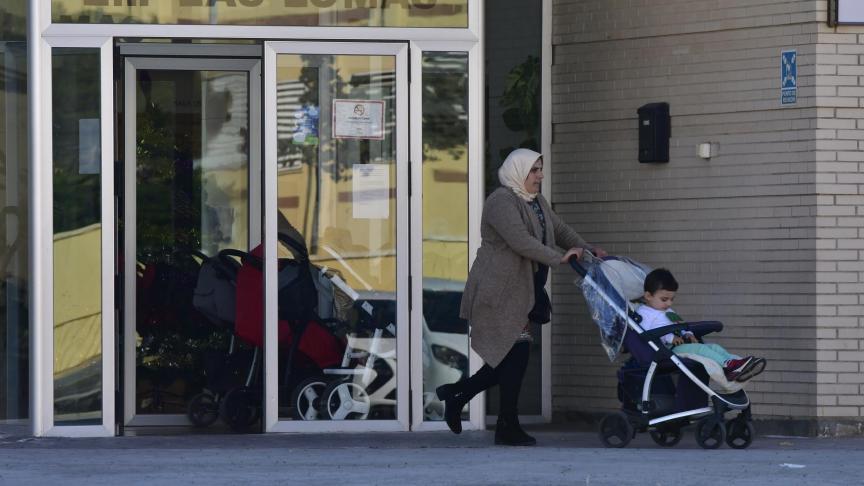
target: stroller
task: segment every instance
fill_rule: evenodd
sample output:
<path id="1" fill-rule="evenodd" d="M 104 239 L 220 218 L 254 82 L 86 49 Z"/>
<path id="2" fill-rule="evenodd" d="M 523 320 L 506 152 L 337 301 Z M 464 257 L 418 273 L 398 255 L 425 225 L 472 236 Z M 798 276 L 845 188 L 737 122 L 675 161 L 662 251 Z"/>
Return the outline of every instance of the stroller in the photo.
<path id="1" fill-rule="evenodd" d="M 618 398 L 622 405 L 621 410 L 607 415 L 601 420 L 599 435 L 606 447 L 625 447 L 640 432 L 648 432 L 656 444 L 671 448 L 681 440 L 683 427 L 696 420 L 696 442 L 705 449 L 716 449 L 725 441 L 728 446 L 737 449 L 749 448 L 754 436 L 749 399 L 745 391 L 738 386 L 718 392 L 708 386 L 711 377 L 702 362 L 678 356 L 661 342 L 661 336 L 678 331 L 691 331 L 701 342 L 704 335 L 722 330 L 722 323 L 714 321 L 682 323 L 646 331 L 640 327 L 641 318 L 631 301 L 641 297 L 643 283 L 649 268 L 624 257 L 597 258 L 585 251 L 585 261 L 571 260 L 571 266 L 583 277 L 580 285 L 593 319 L 600 329 L 602 346 L 613 361 L 621 350 L 629 353 L 631 357 L 618 371 Z M 726 412 L 736 412 L 735 418 L 725 419 Z"/>
<path id="2" fill-rule="evenodd" d="M 333 272 L 316 267 L 309 262 L 308 252 L 303 242 L 280 232 L 279 240 L 294 256 L 290 259 L 280 259 L 278 275 L 279 291 L 278 341 L 280 347 L 288 350 L 280 367 L 280 396 L 290 397 L 290 408 L 295 418 L 300 420 L 366 418 L 379 393 L 388 389 L 384 386 L 369 394 L 365 388 L 379 375 L 374 369 L 377 358 L 387 358 L 387 353 L 380 350 L 381 334 L 389 328 L 395 333 L 391 326 L 375 326 L 383 320 L 368 301 L 358 306 L 360 317 L 352 330 L 355 335 L 360 327 L 374 328 L 372 340 L 365 351 L 357 345 L 358 339 L 347 334 L 346 307 L 354 307 L 360 297 Z M 260 364 L 263 353 L 263 250 L 259 247 L 247 253 L 236 250 L 223 250 L 219 257 L 239 257 L 240 264 L 233 276 L 223 271 L 222 292 L 207 292 L 206 272 L 202 272 L 198 287 L 210 297 L 197 301 L 196 306 L 203 314 L 211 301 L 226 302 L 228 294 L 235 294 L 236 306 L 223 305 L 222 317 L 213 316 L 213 322 L 225 321 L 233 314 L 234 339 L 223 363 L 213 367 L 231 372 L 235 370 L 230 364 L 238 348 L 251 350 L 251 358 L 246 359 L 248 369 L 243 381 L 226 390 L 221 387 L 210 391 L 209 396 L 191 404 L 188 415 L 193 424 L 207 426 L 219 417 L 234 430 L 245 431 L 261 417 L 262 385 L 260 379 Z M 351 382 L 351 376 L 359 377 L 360 383 Z"/>
<path id="3" fill-rule="evenodd" d="M 196 283 L 203 265 L 207 265 L 208 257 L 195 250 L 170 248 L 162 248 L 144 253 L 136 263 L 136 334 L 139 338 L 135 351 L 137 382 L 135 406 L 139 413 L 177 413 L 188 409 L 187 405 L 206 384 L 207 376 L 202 376 L 198 370 L 205 366 L 209 353 L 221 354 L 231 334 L 222 324 L 214 324 L 210 317 L 199 311 L 194 304 Z"/>
<path id="4" fill-rule="evenodd" d="M 213 257 L 209 257 L 200 252 L 194 252 L 195 256 L 202 261 L 191 303 L 195 309 L 214 330 L 220 330 L 230 333 L 227 346 L 223 349 L 216 348 L 204 350 L 202 358 L 205 383 L 205 389 L 191 398 L 187 407 L 187 417 L 195 427 L 207 427 L 218 419 L 221 401 L 229 391 L 252 381 L 254 376 L 254 367 L 249 365 L 255 358 L 253 352 L 241 345 L 234 332 L 234 324 L 236 312 L 236 287 L 242 259 L 247 255 L 240 250 L 226 249 Z"/>

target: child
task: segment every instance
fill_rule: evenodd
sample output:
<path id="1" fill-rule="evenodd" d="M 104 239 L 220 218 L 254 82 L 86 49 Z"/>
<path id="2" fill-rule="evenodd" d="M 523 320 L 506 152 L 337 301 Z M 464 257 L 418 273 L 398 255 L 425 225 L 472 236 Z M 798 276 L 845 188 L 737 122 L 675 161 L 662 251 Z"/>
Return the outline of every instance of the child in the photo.
<path id="1" fill-rule="evenodd" d="M 661 339 L 667 346 L 674 347 L 674 352 L 682 354 L 694 354 L 713 360 L 722 366 L 728 381 L 744 382 L 765 371 L 766 359 L 749 356 L 743 357 L 731 354 L 718 344 L 700 344 L 694 334 L 686 332 L 675 335 L 672 333 L 664 335 Z M 642 317 L 641 327 L 647 331 L 656 328 L 674 324 L 683 321 L 671 308 L 678 286 L 677 282 L 669 270 L 660 268 L 649 273 L 645 279 L 643 299 L 645 303 L 636 310 Z"/>

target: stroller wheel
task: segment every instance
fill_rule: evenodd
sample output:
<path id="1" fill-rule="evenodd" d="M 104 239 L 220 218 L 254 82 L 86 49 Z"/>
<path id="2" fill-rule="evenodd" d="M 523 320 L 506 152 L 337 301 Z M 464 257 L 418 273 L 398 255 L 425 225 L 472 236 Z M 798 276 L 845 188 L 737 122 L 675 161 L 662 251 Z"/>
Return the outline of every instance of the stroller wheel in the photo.
<path id="1" fill-rule="evenodd" d="M 615 413 L 606 415 L 601 421 L 599 434 L 602 441 L 606 447 L 615 448 L 622 448 L 627 446 L 634 436 L 634 429 L 627 417 L 623 412 L 617 412 Z"/>
<path id="2" fill-rule="evenodd" d="M 704 418 L 698 422 L 696 433 L 696 439 L 698 444 L 705 449 L 718 449 L 723 442 L 726 436 L 726 429 L 725 424 L 712 416 Z"/>
<path id="3" fill-rule="evenodd" d="M 362 420 L 367 418 L 369 414 L 371 401 L 368 394 L 363 387 L 351 381 L 336 381 L 329 384 L 324 391 L 321 406 L 323 412 L 331 419 L 336 420 L 357 419 Z"/>
<path id="4" fill-rule="evenodd" d="M 754 435 L 754 429 L 751 422 L 739 416 L 739 417 L 732 420 L 727 423 L 726 442 L 729 447 L 736 449 L 744 449 L 750 446 L 752 443 Z"/>
<path id="5" fill-rule="evenodd" d="M 246 432 L 260 418 L 260 409 L 251 390 L 245 387 L 242 387 L 233 389 L 227 393 L 220 403 L 220 415 L 223 421 L 229 425 L 236 432 Z"/>
<path id="6" fill-rule="evenodd" d="M 209 393 L 203 392 L 194 396 L 190 402 L 187 411 L 187 416 L 191 423 L 196 427 L 206 427 L 214 423 L 218 417 L 219 413 L 219 405 L 215 397 Z"/>
<path id="7" fill-rule="evenodd" d="M 295 388 L 292 393 L 291 404 L 292 405 L 294 418 L 298 420 L 311 420 L 324 419 L 328 418 L 326 413 L 322 413 L 322 397 L 327 386 L 327 382 L 325 378 L 321 376 L 314 376 L 301 381 Z"/>
<path id="8" fill-rule="evenodd" d="M 655 443 L 663 447 L 672 447 L 678 444 L 682 438 L 683 435 L 681 431 L 680 427 L 662 427 L 649 431 L 649 434 Z"/>

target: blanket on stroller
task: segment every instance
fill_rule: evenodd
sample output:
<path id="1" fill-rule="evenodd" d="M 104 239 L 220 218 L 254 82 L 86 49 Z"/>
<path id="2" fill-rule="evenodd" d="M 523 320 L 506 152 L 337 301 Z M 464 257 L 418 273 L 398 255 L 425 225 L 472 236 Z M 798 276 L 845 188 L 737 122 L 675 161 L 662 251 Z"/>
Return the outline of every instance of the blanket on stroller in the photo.
<path id="1" fill-rule="evenodd" d="M 729 394 L 737 392 L 743 388 L 743 383 L 727 381 L 723 367 L 715 361 L 700 355 L 688 353 L 675 353 L 680 358 L 685 358 L 701 363 L 708 374 L 710 378 L 709 387 L 719 393 L 724 394 Z"/>

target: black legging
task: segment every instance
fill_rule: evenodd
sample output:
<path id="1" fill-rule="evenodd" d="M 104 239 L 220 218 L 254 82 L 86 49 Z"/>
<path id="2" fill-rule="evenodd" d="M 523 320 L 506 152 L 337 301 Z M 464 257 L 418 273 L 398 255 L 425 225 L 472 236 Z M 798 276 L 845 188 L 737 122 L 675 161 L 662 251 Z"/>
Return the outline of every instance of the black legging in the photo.
<path id="1" fill-rule="evenodd" d="M 493 368 L 486 364 L 472 376 L 460 383 L 460 388 L 469 398 L 497 384 L 500 388 L 500 407 L 499 416 L 508 419 L 515 418 L 518 413 L 518 400 L 524 375 L 527 368 L 530 348 L 529 342 L 523 341 L 514 344 L 508 353 L 498 366 Z"/>

